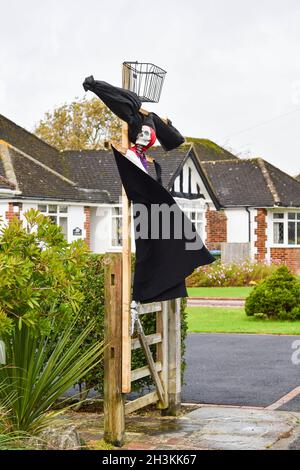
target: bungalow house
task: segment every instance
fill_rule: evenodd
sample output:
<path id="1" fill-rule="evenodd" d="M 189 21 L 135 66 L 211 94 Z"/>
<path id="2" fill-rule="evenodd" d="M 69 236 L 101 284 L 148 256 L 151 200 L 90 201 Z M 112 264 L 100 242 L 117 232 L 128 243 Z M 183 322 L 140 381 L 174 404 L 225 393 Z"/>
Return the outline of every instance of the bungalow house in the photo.
<path id="1" fill-rule="evenodd" d="M 172 193 L 181 207 L 192 220 L 208 248 L 212 250 L 221 250 L 224 259 L 245 258 L 270 261 L 284 261 L 295 272 L 300 272 L 300 182 L 260 158 L 241 159 L 210 141 L 198 139 L 193 143 L 187 143 L 175 150 L 167 153 L 160 147 L 151 148 L 150 154 L 161 164 L 163 185 Z M 92 251 L 100 253 L 121 250 L 121 183 L 111 150 L 91 151 L 70 151 L 60 152 L 0 114 L 0 217 L 7 222 L 14 216 L 24 219 L 24 212 L 30 208 L 36 208 L 50 216 L 54 223 L 60 225 L 69 243 L 79 237 L 84 238 Z"/>

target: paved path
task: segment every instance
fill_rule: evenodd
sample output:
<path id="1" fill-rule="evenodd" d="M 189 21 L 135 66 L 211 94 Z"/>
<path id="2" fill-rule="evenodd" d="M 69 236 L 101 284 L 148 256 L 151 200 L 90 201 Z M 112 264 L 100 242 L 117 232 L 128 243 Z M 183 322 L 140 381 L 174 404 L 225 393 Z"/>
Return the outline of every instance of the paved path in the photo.
<path id="1" fill-rule="evenodd" d="M 163 417 L 150 415 L 144 416 L 134 414 L 126 417 L 126 440 L 123 449 L 138 450 L 217 450 L 245 450 L 300 449 L 300 413 L 294 413 L 244 408 L 217 406 L 201 406 L 193 411 L 178 418 Z M 97 444 L 103 439 L 103 418 L 99 414 L 85 413 L 74 413 L 70 416 L 72 424 L 76 426 L 80 437 L 88 448 L 97 448 Z"/>
<path id="2" fill-rule="evenodd" d="M 193 297 L 189 297 L 187 300 L 187 305 L 190 307 L 202 306 L 221 307 L 236 307 L 240 308 L 244 307 L 245 303 L 245 299 L 233 298 L 219 298 Z"/>
<path id="3" fill-rule="evenodd" d="M 257 335 L 241 334 L 208 334 L 190 333 L 187 338 L 187 348 L 186 353 L 187 369 L 185 375 L 186 384 L 183 388 L 182 398 L 184 402 L 232 405 L 269 406 L 300 385 L 300 365 L 293 365 L 291 358 L 293 351 L 292 344 L 295 339 L 299 340 L 299 336 Z M 293 409 L 298 411 L 299 400 L 294 399 L 293 408 L 289 408 L 288 404 L 284 405 L 284 409 Z"/>

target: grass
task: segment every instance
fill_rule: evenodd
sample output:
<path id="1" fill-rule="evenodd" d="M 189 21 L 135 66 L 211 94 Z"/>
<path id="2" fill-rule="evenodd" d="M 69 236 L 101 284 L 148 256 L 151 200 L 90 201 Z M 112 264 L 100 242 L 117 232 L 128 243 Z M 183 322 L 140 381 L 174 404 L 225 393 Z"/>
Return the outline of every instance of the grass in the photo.
<path id="1" fill-rule="evenodd" d="M 235 298 L 247 297 L 253 288 L 254 287 L 243 286 L 238 287 L 197 287 L 187 288 L 189 297 L 237 297 Z"/>
<path id="2" fill-rule="evenodd" d="M 188 331 L 191 332 L 224 333 L 240 333 L 273 334 L 300 335 L 300 321 L 293 322 L 289 321 L 264 320 L 246 316 L 244 309 L 235 308 L 231 309 L 219 307 L 191 307 L 187 309 Z"/>

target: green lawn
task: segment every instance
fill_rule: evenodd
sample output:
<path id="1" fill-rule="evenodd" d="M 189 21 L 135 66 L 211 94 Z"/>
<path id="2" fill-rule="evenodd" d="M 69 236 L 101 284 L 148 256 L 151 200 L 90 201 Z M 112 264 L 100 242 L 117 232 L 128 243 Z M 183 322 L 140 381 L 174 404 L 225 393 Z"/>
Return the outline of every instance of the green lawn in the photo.
<path id="1" fill-rule="evenodd" d="M 187 288 L 189 297 L 234 297 L 238 298 L 243 297 L 247 297 L 253 288 L 254 287 L 243 286 L 239 287 L 201 287 Z"/>
<path id="2" fill-rule="evenodd" d="M 300 321 L 293 322 L 285 321 L 263 320 L 251 317 L 247 317 L 243 309 L 239 309 L 237 308 L 231 309 L 219 307 L 187 307 L 188 318 L 188 331 L 191 332 L 228 333 L 247 333 L 270 334 L 281 334 L 300 335 Z"/>

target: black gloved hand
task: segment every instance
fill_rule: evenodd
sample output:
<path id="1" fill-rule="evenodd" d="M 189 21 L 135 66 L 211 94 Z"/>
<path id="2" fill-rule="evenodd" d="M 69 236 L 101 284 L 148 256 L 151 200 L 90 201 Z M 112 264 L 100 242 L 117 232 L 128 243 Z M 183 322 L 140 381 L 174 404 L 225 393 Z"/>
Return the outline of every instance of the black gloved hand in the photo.
<path id="1" fill-rule="evenodd" d="M 87 77 L 83 83 L 83 87 L 85 91 L 87 91 L 91 89 L 91 86 L 94 82 L 94 78 L 91 74 L 91 76 Z"/>

